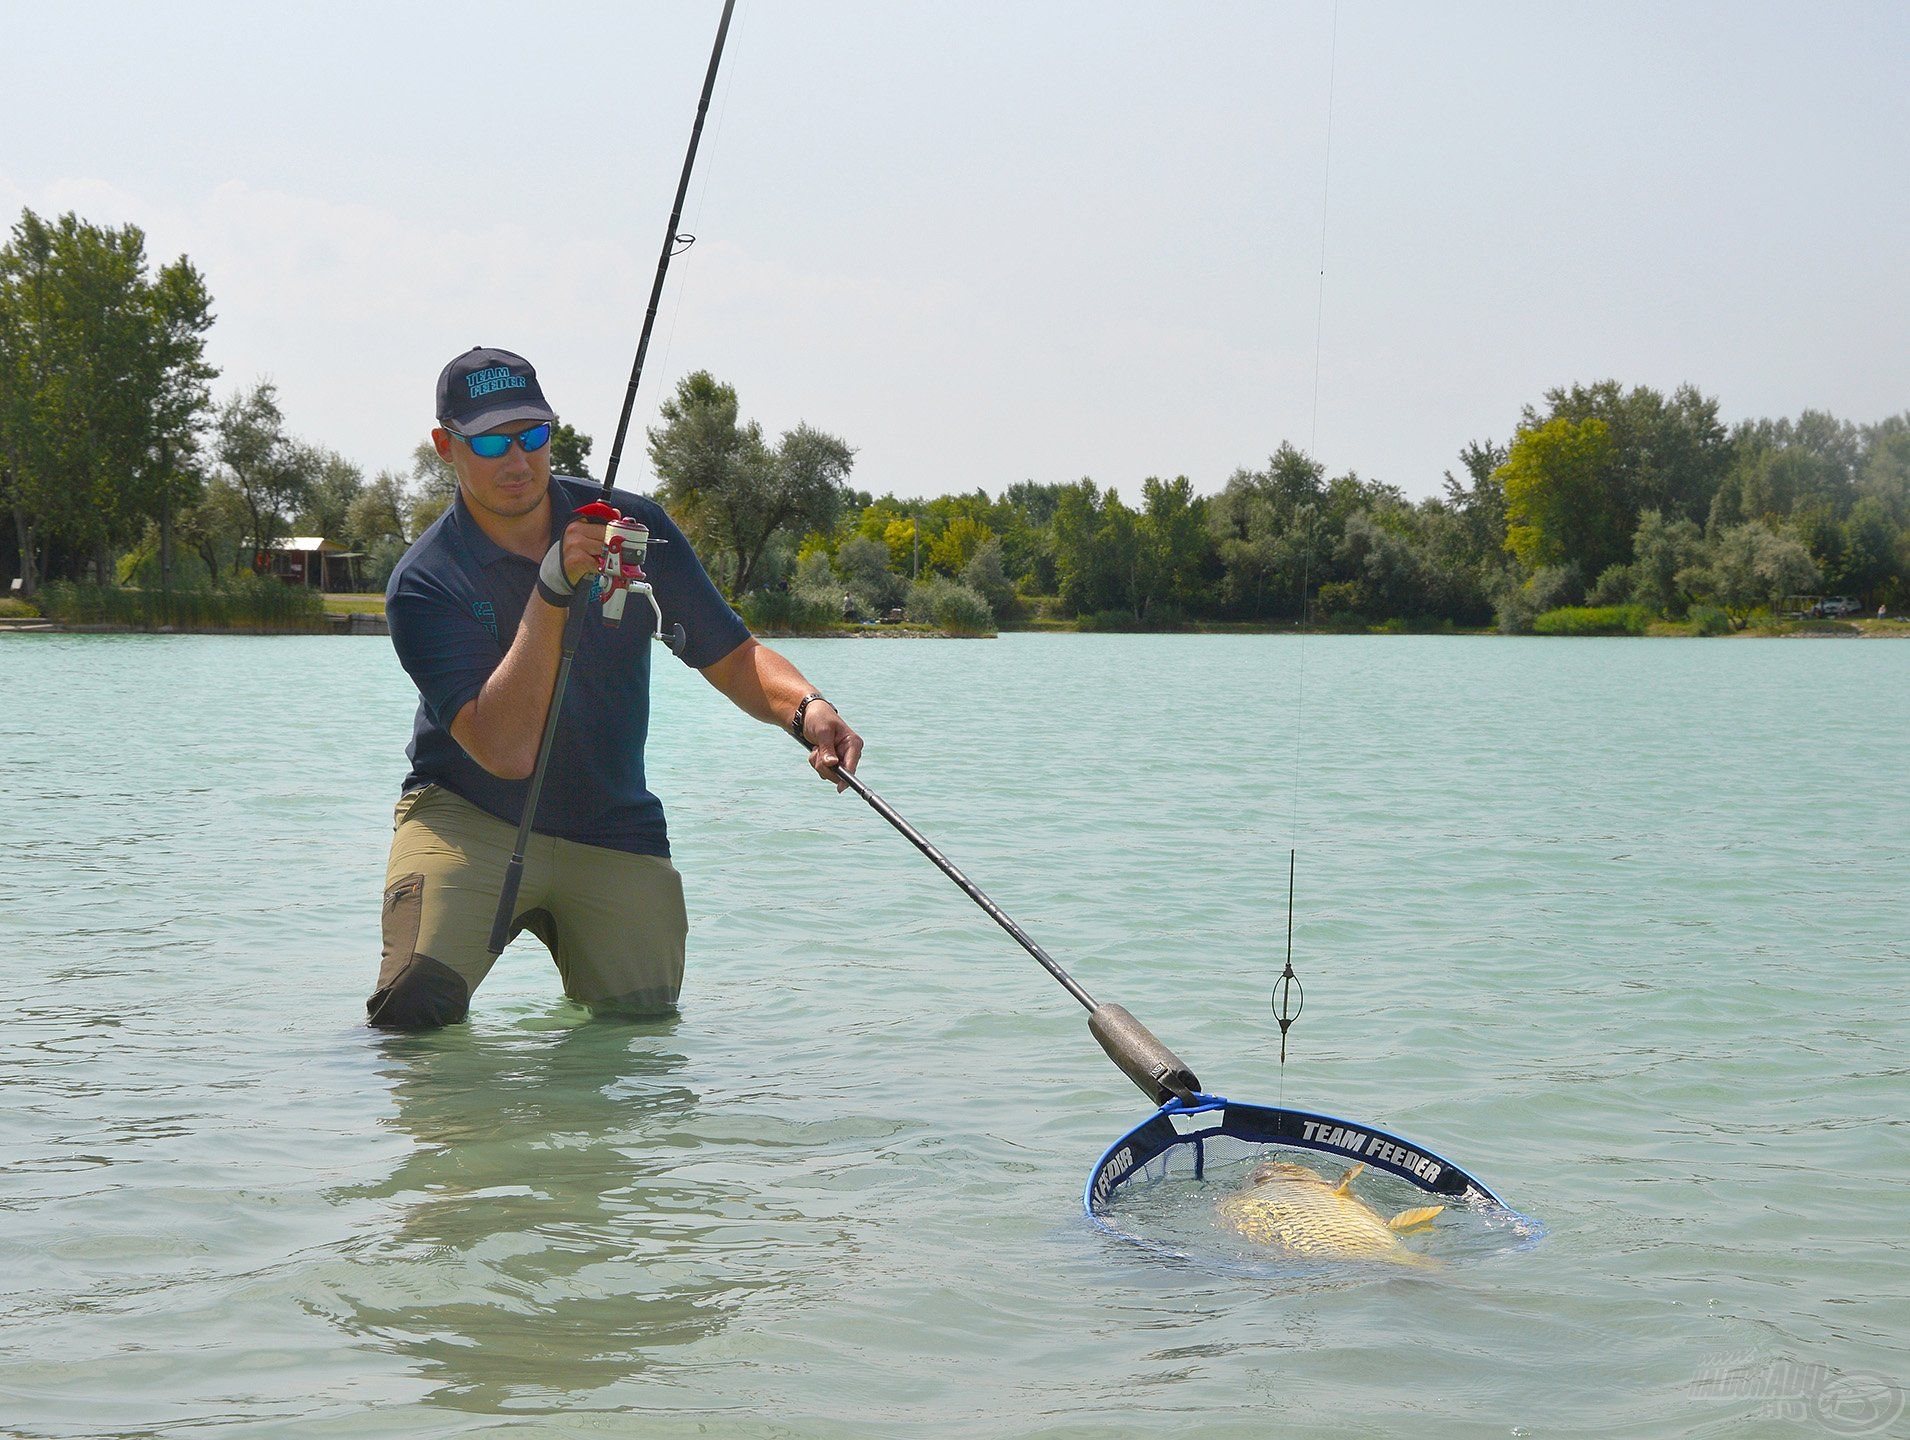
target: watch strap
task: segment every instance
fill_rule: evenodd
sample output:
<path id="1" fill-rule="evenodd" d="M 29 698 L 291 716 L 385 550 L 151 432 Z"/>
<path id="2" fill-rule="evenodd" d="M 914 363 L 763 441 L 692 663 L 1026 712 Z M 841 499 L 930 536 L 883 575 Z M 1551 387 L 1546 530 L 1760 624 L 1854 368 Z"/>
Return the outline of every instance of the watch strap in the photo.
<path id="1" fill-rule="evenodd" d="M 828 703 L 820 693 L 810 692 L 798 702 L 789 728 L 795 738 L 807 744 L 804 728 L 806 711 L 810 704 L 817 701 Z"/>

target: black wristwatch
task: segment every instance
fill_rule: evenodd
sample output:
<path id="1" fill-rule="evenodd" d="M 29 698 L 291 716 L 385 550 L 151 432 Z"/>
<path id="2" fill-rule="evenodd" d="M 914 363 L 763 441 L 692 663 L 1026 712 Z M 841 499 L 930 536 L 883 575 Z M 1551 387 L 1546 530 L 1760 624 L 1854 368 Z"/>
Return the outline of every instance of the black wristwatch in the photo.
<path id="1" fill-rule="evenodd" d="M 795 709 L 789 729 L 796 739 L 807 744 L 804 726 L 806 711 L 810 704 L 817 701 L 829 702 L 819 693 L 812 692 L 802 697 Z"/>

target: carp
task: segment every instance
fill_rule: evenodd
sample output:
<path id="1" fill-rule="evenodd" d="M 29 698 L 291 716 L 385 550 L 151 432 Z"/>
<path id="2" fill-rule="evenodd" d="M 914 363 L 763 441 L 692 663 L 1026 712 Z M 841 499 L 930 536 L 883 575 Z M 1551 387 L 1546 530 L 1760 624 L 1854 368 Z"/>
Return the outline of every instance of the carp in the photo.
<path id="1" fill-rule="evenodd" d="M 1437 1205 L 1408 1209 L 1387 1220 L 1352 1193 L 1351 1181 L 1367 1167 L 1356 1163 L 1333 1184 L 1306 1166 L 1284 1161 L 1262 1162 L 1250 1175 L 1247 1188 L 1216 1203 L 1216 1223 L 1249 1239 L 1306 1260 L 1376 1260 L 1423 1266 L 1432 1263 L 1399 1240 L 1400 1233 L 1425 1225 L 1446 1207 Z"/>

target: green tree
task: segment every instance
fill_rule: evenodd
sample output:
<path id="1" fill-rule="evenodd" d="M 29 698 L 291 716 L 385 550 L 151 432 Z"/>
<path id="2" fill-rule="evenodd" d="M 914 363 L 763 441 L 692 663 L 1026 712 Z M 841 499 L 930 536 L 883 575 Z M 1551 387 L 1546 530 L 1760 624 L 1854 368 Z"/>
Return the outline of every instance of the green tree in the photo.
<path id="1" fill-rule="evenodd" d="M 684 378 L 659 410 L 664 423 L 648 431 L 650 458 L 660 482 L 659 498 L 714 560 L 719 557 L 733 594 L 745 594 L 773 537 L 831 528 L 844 500 L 855 451 L 843 441 L 803 423 L 783 435 L 774 450 L 765 445 L 758 424 L 741 422 L 735 389 L 701 370 Z"/>
<path id="2" fill-rule="evenodd" d="M 1336 539 L 1322 520 L 1326 496 L 1323 466 L 1289 444 L 1282 443 L 1263 471 L 1237 470 L 1220 493 L 1205 502 L 1209 534 L 1220 569 L 1220 597 L 1227 609 L 1249 618 L 1300 614 L 1305 595 L 1329 577 L 1326 560 Z"/>
<path id="3" fill-rule="evenodd" d="M 891 556 L 891 563 L 901 572 L 905 567 L 911 579 L 915 579 L 919 569 L 920 531 L 916 518 L 912 515 L 891 519 L 882 527 L 881 538 Z"/>
<path id="4" fill-rule="evenodd" d="M 1809 591 L 1818 581 L 1818 571 L 1804 545 L 1794 539 L 1778 535 L 1762 523 L 1753 521 L 1725 528 L 1708 539 L 1698 561 L 1678 576 L 1679 583 L 1698 597 L 1713 600 L 1741 626 L 1749 612 L 1760 606 L 1776 606 L 1785 596 Z"/>
<path id="5" fill-rule="evenodd" d="M 405 519 L 407 500 L 405 476 L 391 470 L 382 470 L 358 493 L 347 514 L 345 528 L 353 547 L 364 552 L 366 559 L 362 574 L 363 582 L 373 589 L 382 589 L 392 569 L 406 550 Z"/>
<path id="6" fill-rule="evenodd" d="M 209 574 L 216 583 L 232 572 L 250 533 L 250 516 L 241 492 L 229 477 L 216 469 L 190 506 L 180 514 L 180 537 L 195 549 Z"/>
<path id="7" fill-rule="evenodd" d="M 930 568 L 952 577 L 958 577 L 976 554 L 996 537 L 987 525 L 969 515 L 963 514 L 952 518 L 927 548 L 926 560 Z"/>
<path id="8" fill-rule="evenodd" d="M 1910 411 L 1867 428 L 1864 434 L 1865 451 L 1858 482 L 1860 495 L 1879 499 L 1898 528 L 1910 526 Z"/>
<path id="9" fill-rule="evenodd" d="M 363 472 L 357 464 L 333 451 L 317 447 L 301 458 L 302 465 L 310 474 L 309 488 L 293 521 L 295 533 L 321 536 L 337 542 L 350 541 L 349 515 L 364 486 Z"/>
<path id="10" fill-rule="evenodd" d="M 998 623 L 1015 618 L 1020 607 L 1013 583 L 1008 576 L 1003 563 L 1003 546 L 1000 538 L 991 538 L 978 549 L 963 568 L 960 577 L 962 583 L 985 600 Z"/>
<path id="11" fill-rule="evenodd" d="M 1718 417 L 1718 402 L 1686 384 L 1667 397 L 1649 387 L 1624 388 L 1614 379 L 1586 385 L 1576 384 L 1547 391 L 1545 412 L 1526 407 L 1520 430 L 1559 418 L 1581 424 L 1594 418 L 1603 422 L 1611 439 L 1605 479 L 1628 537 L 1641 510 L 1656 507 L 1669 519 L 1703 520 L 1736 448 Z M 1597 573 L 1582 556 L 1575 556 L 1587 574 Z"/>
<path id="12" fill-rule="evenodd" d="M 263 573 L 265 555 L 271 544 L 286 534 L 289 516 L 308 501 L 322 461 L 318 454 L 287 437 L 274 383 L 263 379 L 250 389 L 237 392 L 216 411 L 213 434 L 213 454 L 246 512 L 253 570 Z"/>
<path id="13" fill-rule="evenodd" d="M 351 502 L 345 517 L 344 531 L 354 546 L 366 548 L 381 540 L 405 540 L 406 487 L 404 477 L 393 470 L 382 470 L 358 492 Z"/>
<path id="14" fill-rule="evenodd" d="M 434 444 L 427 439 L 414 447 L 410 460 L 410 491 L 406 504 L 405 516 L 408 533 L 415 539 L 450 507 L 459 490 L 455 468 L 438 453 Z"/>
<path id="15" fill-rule="evenodd" d="M 1152 476 L 1143 481 L 1143 504 L 1137 526 L 1137 540 L 1141 562 L 1136 579 L 1135 613 L 1141 620 L 1149 619 L 1156 606 L 1166 603 L 1186 611 L 1199 603 L 1203 567 L 1212 551 L 1205 518 L 1205 501 L 1194 496 L 1191 481 L 1183 475 L 1167 482 Z"/>
<path id="16" fill-rule="evenodd" d="M 1134 516 L 1111 489 L 1104 495 L 1093 481 L 1085 478 L 1062 489 L 1051 523 L 1059 598 L 1065 608 L 1076 616 L 1124 608 L 1129 600 L 1127 577 L 1132 558 L 1127 542 L 1131 540 Z"/>
<path id="17" fill-rule="evenodd" d="M 1613 447 L 1608 424 L 1598 417 L 1575 422 L 1561 417 L 1519 432 L 1497 474 L 1506 496 L 1507 534 L 1504 546 L 1529 570 L 1573 563 L 1585 574 L 1598 574 L 1608 565 L 1627 562 L 1631 526 L 1610 475 Z"/>
<path id="18" fill-rule="evenodd" d="M 884 542 L 857 533 L 844 540 L 838 545 L 834 559 L 835 568 L 843 583 L 868 613 L 881 614 L 902 605 L 905 598 L 908 581 L 890 568 L 891 552 Z"/>
<path id="19" fill-rule="evenodd" d="M 1350 608 L 1374 618 L 1416 618 L 1427 613 L 1432 592 L 1426 568 L 1410 540 L 1381 524 L 1374 516 L 1362 513 L 1351 516 L 1344 527 L 1335 556 L 1338 571 L 1353 578 L 1338 583 L 1352 588 L 1341 592 L 1351 600 Z"/>
<path id="20" fill-rule="evenodd" d="M 1628 569 L 1629 599 L 1662 614 L 1681 614 L 1685 607 L 1685 592 L 1678 577 L 1698 561 L 1704 544 L 1698 525 L 1687 519 L 1667 520 L 1661 511 L 1654 508 L 1642 512 L 1633 541 L 1634 561 Z"/>
<path id="21" fill-rule="evenodd" d="M 555 423 L 550 444 L 550 461 L 553 473 L 575 478 L 598 479 L 588 468 L 588 456 L 593 444 L 591 437 L 560 421 Z"/>
<path id="22" fill-rule="evenodd" d="M 1867 496 L 1857 501 L 1843 527 L 1840 567 L 1836 574 L 1836 584 L 1866 599 L 1890 600 L 1897 594 L 1903 575 L 1903 533 L 1894 525 L 1887 505 L 1876 496 Z"/>
<path id="23" fill-rule="evenodd" d="M 95 560 L 102 581 L 111 580 L 110 550 L 156 519 L 169 531 L 171 512 L 197 486 L 193 437 L 206 403 L 206 383 L 215 372 L 204 360 L 204 334 L 211 324 L 210 300 L 200 275 L 184 257 L 150 273 L 139 227 L 99 228 L 70 213 L 48 222 L 27 209 L 0 251 L 0 460 L 0 497 L 13 513 L 26 589 L 38 583 L 42 540 L 49 535 Z"/>

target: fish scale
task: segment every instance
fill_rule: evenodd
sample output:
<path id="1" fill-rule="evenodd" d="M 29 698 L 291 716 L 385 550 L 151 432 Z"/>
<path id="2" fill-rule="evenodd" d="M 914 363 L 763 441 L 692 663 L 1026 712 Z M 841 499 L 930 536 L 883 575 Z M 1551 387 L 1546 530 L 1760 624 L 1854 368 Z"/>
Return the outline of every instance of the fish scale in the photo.
<path id="1" fill-rule="evenodd" d="M 1324 1260 L 1375 1259 L 1407 1264 L 1427 1264 L 1426 1259 L 1400 1241 L 1399 1232 L 1428 1222 L 1445 1207 L 1433 1206 L 1403 1211 L 1389 1222 L 1351 1192 L 1350 1183 L 1366 1166 L 1354 1165 L 1334 1184 L 1305 1166 L 1279 1161 L 1262 1164 L 1254 1172 L 1247 1189 L 1217 1202 L 1215 1215 L 1220 1224 L 1249 1239 L 1297 1257 Z"/>

